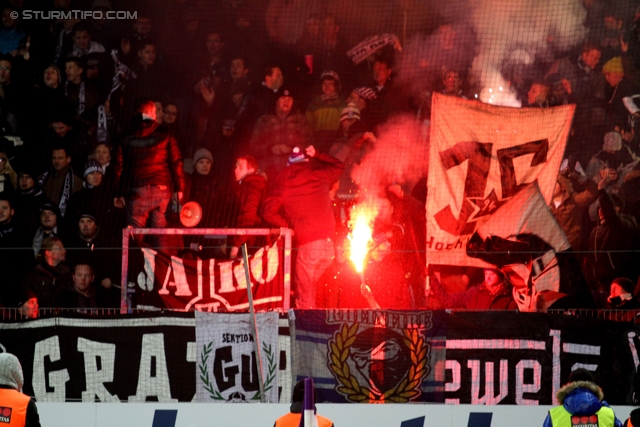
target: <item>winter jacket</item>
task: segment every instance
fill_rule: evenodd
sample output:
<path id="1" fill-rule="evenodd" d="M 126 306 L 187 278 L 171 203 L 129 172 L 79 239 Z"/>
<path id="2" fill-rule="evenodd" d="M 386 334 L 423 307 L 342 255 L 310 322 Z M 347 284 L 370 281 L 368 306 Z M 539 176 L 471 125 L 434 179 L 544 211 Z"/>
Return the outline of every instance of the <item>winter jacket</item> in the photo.
<path id="1" fill-rule="evenodd" d="M 559 176 L 558 181 L 565 189 L 569 196 L 558 206 L 552 201 L 550 207 L 551 212 L 564 232 L 573 250 L 577 251 L 581 250 L 582 225 L 583 225 L 584 210 L 597 199 L 597 185 L 591 180 L 587 180 L 584 185 L 585 189 L 581 192 L 573 192 L 571 184 L 568 179 Z"/>
<path id="2" fill-rule="evenodd" d="M 44 308 L 55 308 L 59 294 L 63 290 L 66 283 L 71 280 L 71 273 L 68 267 L 61 263 L 56 267 L 52 267 L 42 260 L 34 270 L 26 274 L 23 280 L 22 291 L 22 297 L 19 304 L 23 303 L 27 300 L 27 296 L 31 293 L 35 294 L 38 300 L 39 307 Z"/>
<path id="3" fill-rule="evenodd" d="M 313 139 L 312 129 L 304 115 L 293 112 L 283 119 L 274 114 L 263 115 L 256 124 L 251 141 L 251 153 L 258 161 L 260 169 L 264 171 L 272 179 L 287 166 L 287 160 L 294 146 L 305 147 L 311 143 Z"/>
<path id="4" fill-rule="evenodd" d="M 446 292 L 436 277 L 432 275 L 430 279 L 431 288 L 435 296 L 445 308 L 463 308 L 475 310 L 485 310 L 489 309 L 508 310 L 514 310 L 518 309 L 517 304 L 512 295 L 512 290 L 510 286 L 504 286 L 497 294 L 493 295 L 486 287 L 483 283 L 477 286 L 473 286 L 462 292 L 450 293 Z"/>
<path id="5" fill-rule="evenodd" d="M 236 199 L 238 207 L 238 213 L 236 223 L 236 228 L 255 228 L 260 226 L 262 222 L 261 213 L 262 203 L 264 199 L 266 186 L 266 177 L 258 172 L 247 176 L 242 179 L 237 188 L 236 195 Z M 230 235 L 230 246 L 239 247 L 250 240 L 252 236 Z"/>
<path id="6" fill-rule="evenodd" d="M 635 281 L 638 269 L 634 260 L 634 256 L 630 251 L 637 247 L 638 227 L 633 217 L 616 212 L 611 196 L 603 190 L 599 190 L 599 202 L 604 218 L 604 222 L 597 225 L 591 232 L 589 243 L 589 251 L 593 251 L 593 276 L 603 283 L 608 283 L 618 277 L 627 277 Z"/>
<path id="7" fill-rule="evenodd" d="M 324 101 L 321 96 L 317 96 L 307 107 L 306 116 L 309 123 L 314 131 L 336 131 L 340 126 L 340 118 L 342 110 L 347 105 L 343 98 L 337 98 Z"/>
<path id="8" fill-rule="evenodd" d="M 572 415 L 583 416 L 587 416 L 595 414 L 603 408 L 610 406 L 603 400 L 604 396 L 601 388 L 592 382 L 584 381 L 576 381 L 563 386 L 558 392 L 556 397 L 564 409 Z M 622 423 L 614 416 L 613 424 L 602 423 L 606 417 L 599 417 L 599 427 L 622 427 Z M 543 427 L 565 427 L 561 425 L 553 425 L 551 410 L 543 423 Z"/>
<path id="9" fill-rule="evenodd" d="M 158 186 L 163 185 L 175 192 L 184 192 L 185 182 L 183 171 L 183 160 L 176 139 L 159 130 L 157 122 L 145 121 L 136 126 L 136 130 L 124 138 L 117 150 L 115 172 L 115 179 L 117 183 L 117 196 L 126 196 L 128 192 L 136 188 L 152 185 Z"/>
<path id="10" fill-rule="evenodd" d="M 293 228 L 299 245 L 314 241 L 333 237 L 335 232 L 335 221 L 329 191 L 344 169 L 344 164 L 335 158 L 326 154 L 317 152 L 314 158 L 289 165 L 278 177 L 272 194 L 264 201 L 263 218 L 267 223 L 279 227 L 288 227 L 289 223 L 281 213 L 282 207 Z"/>

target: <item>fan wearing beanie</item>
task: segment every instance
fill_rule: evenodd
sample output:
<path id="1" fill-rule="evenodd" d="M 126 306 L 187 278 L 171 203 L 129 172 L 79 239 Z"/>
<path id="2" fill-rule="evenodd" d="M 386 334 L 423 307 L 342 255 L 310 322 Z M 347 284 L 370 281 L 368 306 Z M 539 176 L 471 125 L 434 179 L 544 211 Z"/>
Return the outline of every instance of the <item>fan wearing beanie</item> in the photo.
<path id="1" fill-rule="evenodd" d="M 605 106 L 606 120 L 605 124 L 608 129 L 612 129 L 616 124 L 625 120 L 627 116 L 628 112 L 623 99 L 638 93 L 640 89 L 637 84 L 634 75 L 630 70 L 636 70 L 630 55 L 615 56 L 605 63 L 602 70 L 607 84 L 604 89 L 606 102 Z"/>
<path id="2" fill-rule="evenodd" d="M 194 154 L 194 171 L 190 174 L 186 174 L 186 187 L 184 203 L 195 202 L 199 204 L 202 210 L 202 218 L 197 227 L 210 228 L 228 226 L 229 224 L 225 222 L 225 209 L 230 209 L 227 201 L 227 190 L 222 184 L 223 180 L 213 170 L 214 159 L 212 154 L 207 148 L 199 148 Z M 223 242 L 217 242 L 212 239 L 205 240 L 201 237 L 191 236 L 185 238 L 185 244 L 190 247 L 203 247 L 204 251 L 200 256 L 205 257 L 219 257 L 224 256 L 211 246 L 221 246 Z"/>
<path id="3" fill-rule="evenodd" d="M 65 214 L 65 230 L 76 230 L 79 219 L 82 213 L 88 210 L 93 210 L 97 206 L 103 206 L 96 214 L 101 225 L 108 218 L 113 219 L 115 208 L 110 202 L 112 195 L 109 188 L 103 183 L 103 169 L 99 161 L 94 158 L 89 158 L 85 164 L 84 171 L 84 178 L 83 187 L 81 191 L 73 195 L 69 203 L 67 216 Z M 116 232 L 117 228 L 106 227 L 102 226 L 102 233 L 109 233 Z"/>
<path id="4" fill-rule="evenodd" d="M 623 143 L 621 134 L 615 131 L 612 131 L 605 134 L 602 149 L 591 158 L 587 166 L 586 171 L 587 177 L 599 184 L 606 178 L 606 181 L 601 184 L 606 185 L 611 181 L 608 173 L 617 171 L 634 161 L 627 149 L 623 149 Z"/>

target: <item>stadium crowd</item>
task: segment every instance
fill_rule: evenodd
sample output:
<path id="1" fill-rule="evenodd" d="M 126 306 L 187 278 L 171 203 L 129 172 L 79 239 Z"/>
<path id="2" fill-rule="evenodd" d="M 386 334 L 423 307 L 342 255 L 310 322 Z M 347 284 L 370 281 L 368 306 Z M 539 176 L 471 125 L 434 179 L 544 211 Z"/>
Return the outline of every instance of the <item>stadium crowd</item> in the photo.
<path id="1" fill-rule="evenodd" d="M 1 305 L 33 312 L 35 307 L 118 307 L 122 227 L 179 227 L 178 206 L 195 200 L 204 208 L 200 227 L 274 227 L 292 223 L 297 235 L 306 237 L 295 245 L 296 250 L 309 245 L 311 264 L 300 262 L 293 281 L 307 284 L 304 289 L 321 287 L 347 260 L 332 253 L 348 233 L 348 210 L 358 192 L 348 173 L 375 146 L 378 127 L 394 115 L 409 114 L 427 127 L 432 92 L 472 99 L 480 88 L 474 86 L 469 61 L 440 59 L 440 69 L 430 75 L 419 94 L 397 83 L 396 71 L 402 55 L 393 39 L 356 64 L 345 53 L 350 49 L 335 15 L 310 13 L 305 22 L 303 36 L 293 41 L 276 37 L 242 2 L 222 3 L 216 19 L 208 19 L 188 2 L 151 5 L 172 16 L 172 28 L 158 28 L 150 11 L 138 7 L 136 19 L 124 21 L 90 19 L 20 20 L 29 2 L 3 2 L 0 41 L 0 266 L 2 273 Z M 573 103 L 577 106 L 573 127 L 550 207 L 580 260 L 596 306 L 638 308 L 638 224 L 640 217 L 640 135 L 640 10 L 632 1 L 617 9 L 598 2 L 588 12 L 589 37 L 579 49 L 540 59 L 526 67 L 506 67 L 502 72 L 525 107 L 544 108 Z M 394 308 L 422 307 L 426 304 L 420 287 L 425 275 L 423 250 L 426 191 L 424 180 L 416 183 L 389 183 L 387 196 L 395 231 L 382 230 L 395 254 L 391 261 L 402 266 L 400 277 L 381 267 L 378 280 L 411 282 L 391 291 L 385 303 Z M 243 242 L 254 248 L 262 242 L 237 235 L 214 245 L 170 236 L 156 241 L 161 250 L 184 256 L 235 258 Z M 51 1 L 47 10 L 115 10 L 109 0 L 88 2 Z M 335 295 L 312 296 L 301 308 L 341 305 Z M 474 292 L 489 293 L 485 303 L 471 308 L 492 308 L 493 293 L 483 284 Z M 292 167 L 309 176 L 300 184 Z M 310 189 L 313 195 L 302 198 L 297 188 Z M 435 34 L 452 32 L 445 22 Z M 172 40 L 159 36 L 168 30 Z M 314 261 L 321 250 L 323 262 Z"/>

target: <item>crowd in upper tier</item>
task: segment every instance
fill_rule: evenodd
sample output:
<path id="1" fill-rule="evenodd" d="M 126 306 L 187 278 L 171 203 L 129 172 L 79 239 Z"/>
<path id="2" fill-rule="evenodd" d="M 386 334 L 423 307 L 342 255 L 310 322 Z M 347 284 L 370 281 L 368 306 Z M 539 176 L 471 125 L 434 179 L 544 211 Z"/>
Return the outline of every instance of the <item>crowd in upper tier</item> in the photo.
<path id="1" fill-rule="evenodd" d="M 0 301 L 5 307 L 118 307 L 120 275 L 120 230 L 126 226 L 179 226 L 178 211 L 187 201 L 197 201 L 203 208 L 202 228 L 274 226 L 262 217 L 262 204 L 274 189 L 277 177 L 291 162 L 294 146 L 331 156 L 344 164 L 344 170 L 330 196 L 334 202 L 337 250 L 346 233 L 350 207 L 358 193 L 349 173 L 375 146 L 379 127 L 394 115 L 408 114 L 427 128 L 432 92 L 470 99 L 479 91 L 470 72 L 472 61 L 443 57 L 418 91 L 397 82 L 402 55 L 396 38 L 389 38 L 357 65 L 347 55 L 346 37 L 335 15 L 310 13 L 306 18 L 302 35 L 295 41 L 282 39 L 243 2 L 221 2 L 215 20 L 187 2 L 148 5 L 131 20 L 69 19 L 20 20 L 29 1 L 3 2 L 0 37 L 0 269 L 3 273 Z M 621 8 L 593 2 L 586 4 L 589 34 L 583 45 L 521 66 L 506 65 L 501 72 L 524 107 L 542 108 L 574 103 L 577 109 L 551 208 L 583 264 L 583 271 L 598 306 L 606 306 L 612 280 L 623 278 L 631 296 L 638 277 L 637 237 L 640 212 L 640 146 L 636 132 L 640 122 L 640 9 L 630 0 Z M 378 277 L 407 283 L 379 300 L 398 308 L 425 306 L 422 246 L 426 187 L 422 182 L 389 183 L 390 219 L 403 236 L 386 238 L 405 274 Z M 257 245 L 261 242 L 236 236 L 224 242 L 168 237 L 160 243 L 170 253 L 235 258 L 242 243 Z M 57 11 L 83 9 L 105 13 L 116 9 L 109 0 L 76 3 L 56 0 L 43 9 Z M 432 35 L 452 41 L 456 36 L 454 27 L 444 22 Z M 141 189 L 149 187 L 146 196 L 158 199 L 157 205 L 140 207 Z M 316 306 L 351 304 L 326 295 Z M 159 28 L 153 18 L 168 13 L 171 28 Z M 146 144 L 163 144 L 147 157 Z M 340 254 L 333 263 L 346 262 Z"/>

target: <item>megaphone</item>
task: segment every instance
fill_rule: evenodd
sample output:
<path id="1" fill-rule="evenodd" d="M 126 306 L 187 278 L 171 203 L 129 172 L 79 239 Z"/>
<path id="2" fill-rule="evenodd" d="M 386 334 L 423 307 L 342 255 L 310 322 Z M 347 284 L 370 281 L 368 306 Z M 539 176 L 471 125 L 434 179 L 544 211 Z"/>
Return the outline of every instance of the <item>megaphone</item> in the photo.
<path id="1" fill-rule="evenodd" d="M 180 211 L 180 221 L 184 227 L 195 227 L 199 223 L 202 218 L 202 209 L 200 205 L 196 201 L 192 201 L 185 204 Z"/>

